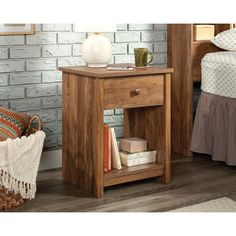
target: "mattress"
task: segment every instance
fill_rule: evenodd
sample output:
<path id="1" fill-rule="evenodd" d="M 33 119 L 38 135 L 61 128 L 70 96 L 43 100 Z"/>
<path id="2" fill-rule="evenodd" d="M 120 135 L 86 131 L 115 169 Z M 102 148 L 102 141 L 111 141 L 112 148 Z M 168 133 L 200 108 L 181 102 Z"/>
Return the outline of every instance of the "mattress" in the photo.
<path id="1" fill-rule="evenodd" d="M 201 87 L 202 91 L 220 96 L 232 98 L 236 98 L 236 52 L 223 51 L 219 52 L 209 53 L 204 56 L 201 62 L 202 80 Z"/>

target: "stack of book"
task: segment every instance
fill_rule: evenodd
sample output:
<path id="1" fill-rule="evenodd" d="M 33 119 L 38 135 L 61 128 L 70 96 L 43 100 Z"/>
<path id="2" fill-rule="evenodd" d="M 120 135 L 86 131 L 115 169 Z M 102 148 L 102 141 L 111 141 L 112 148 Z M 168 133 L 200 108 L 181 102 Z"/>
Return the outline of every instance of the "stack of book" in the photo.
<path id="1" fill-rule="evenodd" d="M 128 138 L 124 138 L 120 140 L 120 146 L 118 143 L 116 137 L 115 131 L 113 127 L 110 127 L 106 124 L 104 124 L 104 138 L 103 142 L 104 156 L 104 172 L 109 172 L 112 168 L 117 169 L 122 169 L 122 165 L 129 167 L 149 163 L 156 162 L 156 151 L 147 151 L 147 141 L 136 137 Z M 119 145 L 120 149 L 119 151 Z"/>
<path id="2" fill-rule="evenodd" d="M 156 151 L 147 151 L 147 142 L 146 140 L 135 137 L 132 138 L 120 139 L 120 149 L 121 149 L 120 153 L 121 163 L 126 166 L 129 167 L 134 166 L 151 163 L 156 162 Z"/>
<path id="3" fill-rule="evenodd" d="M 103 142 L 104 156 L 104 172 L 110 171 L 112 168 L 117 169 L 122 169 L 121 161 L 120 158 L 118 145 L 114 128 L 112 127 L 110 127 L 106 124 L 104 124 L 104 138 Z"/>

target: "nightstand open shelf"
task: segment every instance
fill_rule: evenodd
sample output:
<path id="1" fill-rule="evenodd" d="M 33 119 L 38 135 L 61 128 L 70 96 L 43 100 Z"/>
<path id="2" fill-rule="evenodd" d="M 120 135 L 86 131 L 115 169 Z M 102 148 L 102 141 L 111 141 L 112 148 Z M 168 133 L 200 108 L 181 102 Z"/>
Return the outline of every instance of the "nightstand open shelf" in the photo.
<path id="1" fill-rule="evenodd" d="M 85 192 L 92 193 L 95 197 L 99 198 L 103 196 L 105 187 L 126 182 L 161 176 L 164 183 L 169 183 L 171 178 L 170 163 L 171 152 L 170 145 L 170 102 L 171 74 L 174 69 L 152 67 L 131 71 L 108 71 L 103 68 L 98 69 L 85 67 L 65 67 L 59 69 L 63 71 L 63 110 L 62 114 L 63 118 L 63 160 L 62 167 L 64 179 L 69 181 L 76 185 Z M 124 167 L 120 170 L 112 170 L 103 174 L 103 120 L 104 109 L 124 108 L 124 137 L 139 137 L 147 140 L 149 150 L 157 150 L 157 163 L 143 165 L 132 167 Z M 133 92 L 139 90 L 138 94 Z"/>
<path id="2" fill-rule="evenodd" d="M 151 164 L 145 164 L 131 167 L 127 167 L 123 166 L 121 170 L 113 169 L 110 171 L 104 174 L 104 187 L 105 187 L 118 184 L 123 183 L 149 178 L 163 175 L 164 171 L 164 166 L 161 164 L 153 163 L 149 163 Z"/>

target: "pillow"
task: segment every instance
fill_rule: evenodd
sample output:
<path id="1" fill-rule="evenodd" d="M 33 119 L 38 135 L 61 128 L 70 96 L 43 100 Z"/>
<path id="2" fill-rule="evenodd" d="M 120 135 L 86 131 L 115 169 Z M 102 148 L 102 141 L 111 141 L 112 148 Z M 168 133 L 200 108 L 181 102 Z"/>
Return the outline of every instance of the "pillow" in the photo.
<path id="1" fill-rule="evenodd" d="M 227 30 L 220 33 L 214 37 L 214 38 L 210 41 L 218 47 L 225 50 L 232 51 L 236 51 L 236 28 L 232 28 L 234 29 Z"/>
<path id="2" fill-rule="evenodd" d="M 4 141 L 8 138 L 14 139 L 18 137 L 21 137 L 22 135 L 25 131 L 28 126 L 29 122 L 31 117 L 26 114 L 27 113 L 18 112 L 7 109 L 3 107 L 0 107 L 0 141 Z"/>

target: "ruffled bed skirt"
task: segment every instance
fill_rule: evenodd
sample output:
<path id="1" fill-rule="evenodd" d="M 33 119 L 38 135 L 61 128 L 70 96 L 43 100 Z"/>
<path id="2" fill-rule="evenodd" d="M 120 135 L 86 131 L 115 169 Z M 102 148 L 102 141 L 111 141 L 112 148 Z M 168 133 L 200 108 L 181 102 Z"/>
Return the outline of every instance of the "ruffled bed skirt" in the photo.
<path id="1" fill-rule="evenodd" d="M 202 92 L 199 100 L 195 118 L 192 136 L 191 149 L 194 152 L 203 153 L 211 155 L 213 160 L 219 161 L 223 161 L 229 165 L 236 166 L 236 98 L 228 98 L 210 94 L 208 93 Z"/>

